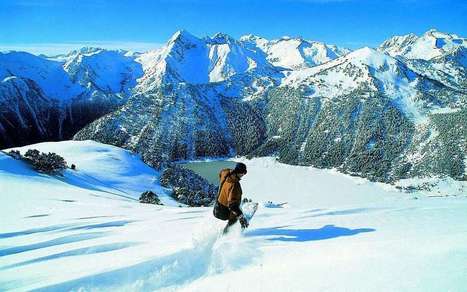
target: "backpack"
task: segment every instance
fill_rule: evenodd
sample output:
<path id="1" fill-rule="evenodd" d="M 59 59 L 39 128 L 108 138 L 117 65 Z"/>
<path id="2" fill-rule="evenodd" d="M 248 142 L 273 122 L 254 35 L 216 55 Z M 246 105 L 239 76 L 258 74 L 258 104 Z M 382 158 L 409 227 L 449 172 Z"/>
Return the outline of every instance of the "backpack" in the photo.
<path id="1" fill-rule="evenodd" d="M 230 174 L 228 175 L 227 175 L 221 183 L 219 187 L 218 192 L 214 206 L 213 211 L 213 216 L 217 218 L 224 221 L 229 219 L 230 212 L 229 208 L 219 203 L 218 198 L 219 198 L 222 187 L 225 181 Z"/>

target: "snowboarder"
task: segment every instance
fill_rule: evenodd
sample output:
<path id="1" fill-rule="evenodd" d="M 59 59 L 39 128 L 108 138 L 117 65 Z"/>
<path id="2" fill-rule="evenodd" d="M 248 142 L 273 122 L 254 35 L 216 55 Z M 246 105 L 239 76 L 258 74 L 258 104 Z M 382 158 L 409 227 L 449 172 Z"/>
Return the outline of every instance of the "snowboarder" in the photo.
<path id="1" fill-rule="evenodd" d="M 242 200 L 242 191 L 240 183 L 241 178 L 247 173 L 246 165 L 243 163 L 237 163 L 234 169 L 222 169 L 219 174 L 220 184 L 217 199 L 214 206 L 213 212 L 215 217 L 222 220 L 228 220 L 227 224 L 224 229 L 223 234 L 227 233 L 230 227 L 238 221 L 240 222 L 242 229 L 248 228 L 248 222 L 244 216 L 242 211 L 240 208 L 240 204 Z"/>

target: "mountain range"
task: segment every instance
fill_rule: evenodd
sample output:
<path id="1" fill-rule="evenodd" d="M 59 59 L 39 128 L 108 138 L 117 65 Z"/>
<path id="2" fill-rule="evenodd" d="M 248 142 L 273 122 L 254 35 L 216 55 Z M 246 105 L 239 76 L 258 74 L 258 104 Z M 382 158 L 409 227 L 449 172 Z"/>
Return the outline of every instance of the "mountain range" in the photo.
<path id="1" fill-rule="evenodd" d="M 87 48 L 56 56 L 37 56 L 23 52 L 0 52 L 0 148 L 48 140 L 76 139 L 81 140 L 90 139 L 122 147 L 139 153 L 145 162 L 157 168 L 164 167 L 174 161 L 239 155 L 256 156 L 275 156 L 284 163 L 330 168 L 380 181 L 391 181 L 410 177 L 447 175 L 459 180 L 466 180 L 467 126 L 467 53 L 467 40 L 456 35 L 431 30 L 420 36 L 412 34 L 391 37 L 376 48 L 362 48 L 354 51 L 325 43 L 288 37 L 271 41 L 251 34 L 236 39 L 221 33 L 200 39 L 186 31 L 178 31 L 159 49 L 142 53 L 94 48 Z"/>

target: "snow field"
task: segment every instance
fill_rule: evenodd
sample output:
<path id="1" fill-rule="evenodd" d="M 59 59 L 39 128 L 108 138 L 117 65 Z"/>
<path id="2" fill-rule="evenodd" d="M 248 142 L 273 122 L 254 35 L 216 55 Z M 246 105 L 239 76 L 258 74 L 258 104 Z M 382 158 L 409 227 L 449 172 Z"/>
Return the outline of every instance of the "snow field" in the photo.
<path id="1" fill-rule="evenodd" d="M 335 291 L 465 291 L 467 271 L 467 202 L 464 197 L 434 198 L 397 192 L 393 187 L 340 174 L 335 171 L 280 164 L 272 158 L 234 159 L 248 164 L 248 174 L 242 180 L 243 194 L 257 202 L 288 202 L 283 207 L 269 208 L 261 204 L 248 229 L 242 233 L 237 225 L 227 236 L 219 237 L 225 223 L 213 218 L 211 208 L 181 208 L 167 196 L 161 194 L 168 206 L 144 205 L 135 201 L 139 191 L 147 188 L 158 189 L 157 172 L 145 166 L 137 157 L 119 148 L 88 141 L 68 141 L 33 145 L 43 151 L 54 151 L 64 156 L 69 163 L 76 163 L 77 171 L 68 171 L 59 179 L 34 172 L 21 162 L 0 153 L 0 183 L 2 219 L 0 223 L 0 290 L 7 291 Z"/>

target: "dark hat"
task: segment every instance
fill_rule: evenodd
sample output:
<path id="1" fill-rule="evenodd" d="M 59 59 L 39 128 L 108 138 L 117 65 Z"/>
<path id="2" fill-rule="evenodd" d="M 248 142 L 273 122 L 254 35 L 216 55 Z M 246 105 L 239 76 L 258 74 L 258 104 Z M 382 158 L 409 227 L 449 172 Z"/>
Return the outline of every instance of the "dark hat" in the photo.
<path id="1" fill-rule="evenodd" d="M 238 164 L 237 162 L 233 171 L 235 173 L 242 174 L 246 174 L 247 172 L 246 165 L 243 163 L 239 162 Z"/>

